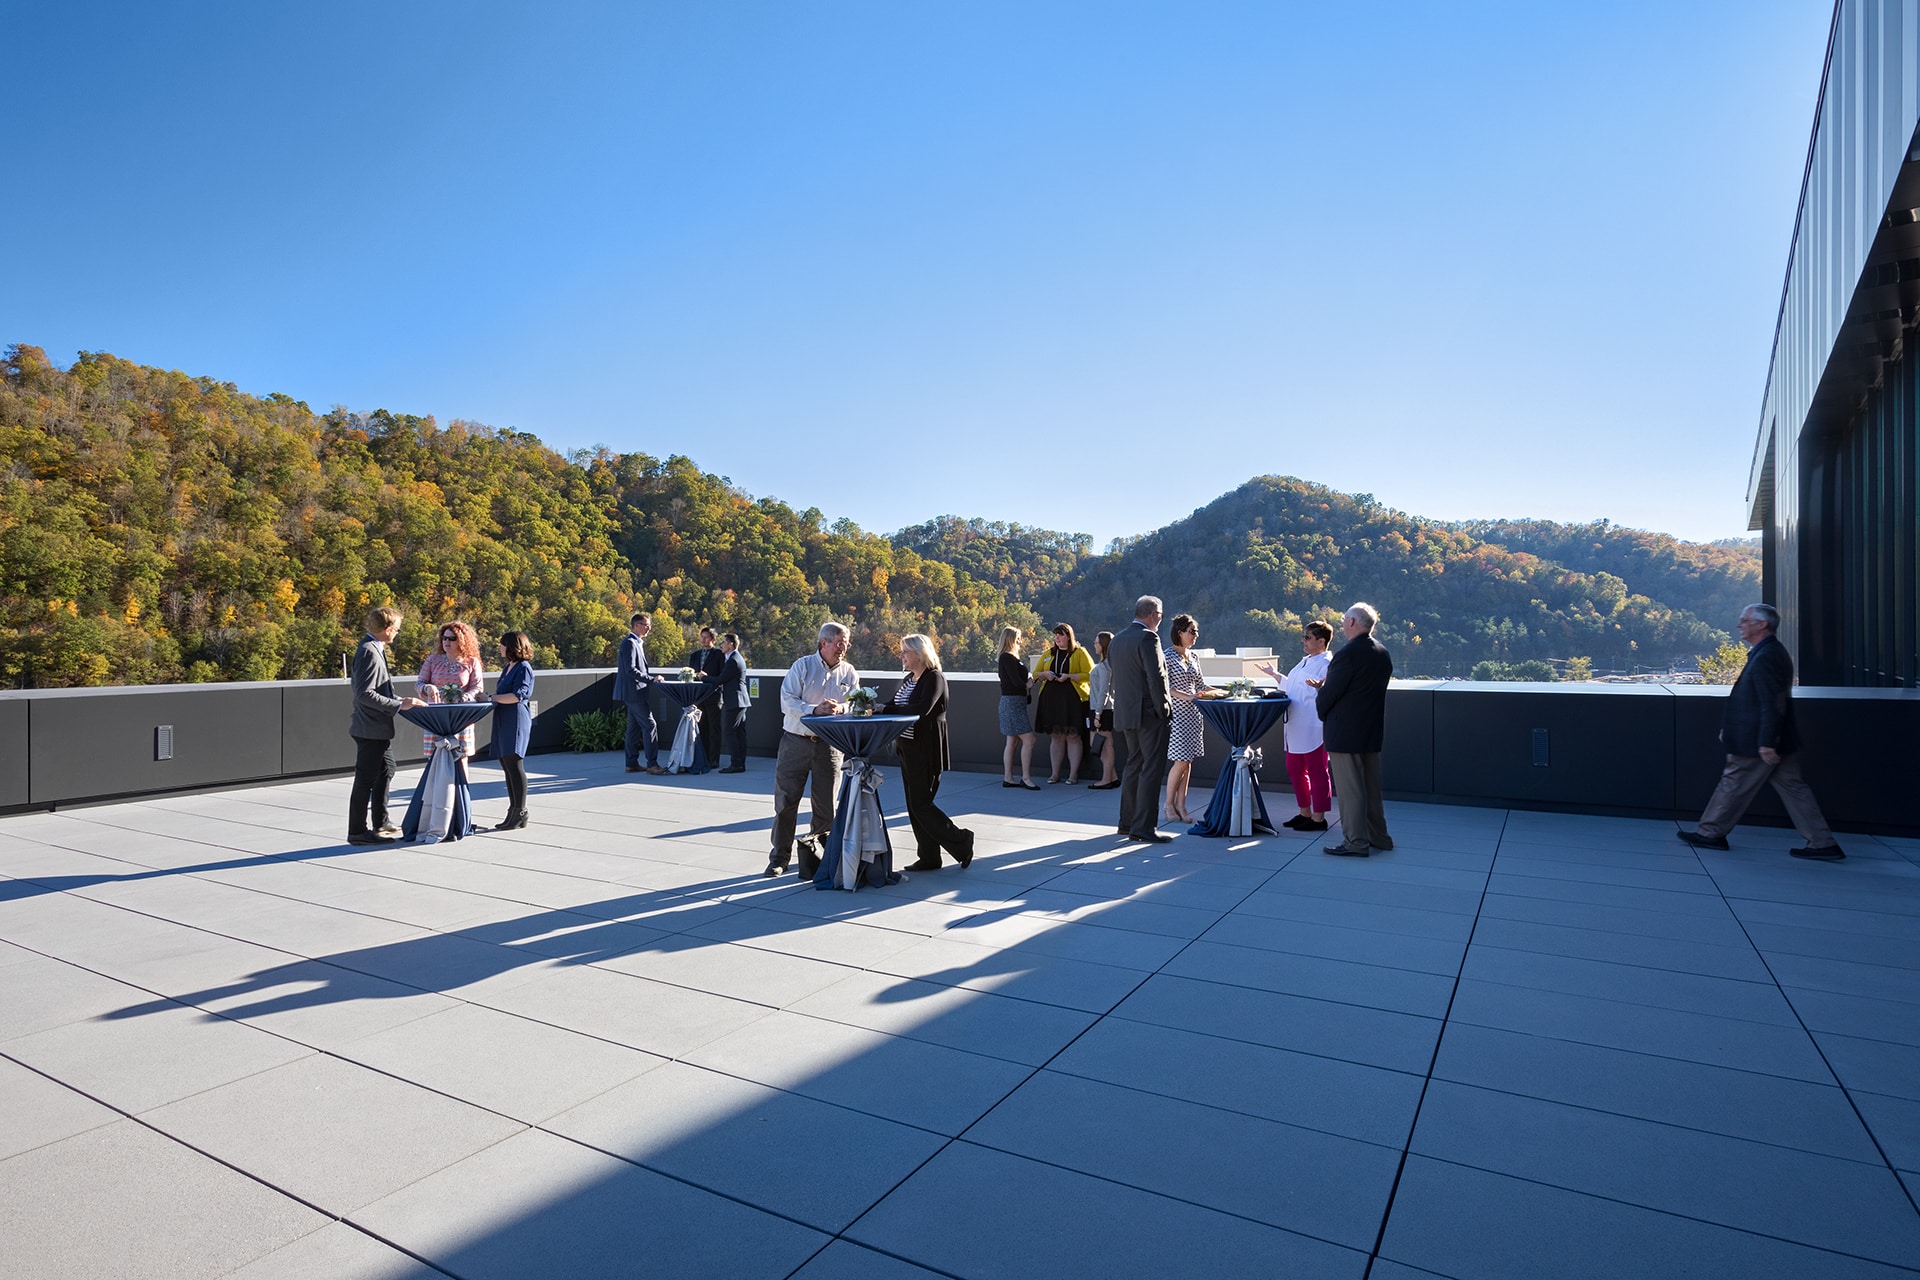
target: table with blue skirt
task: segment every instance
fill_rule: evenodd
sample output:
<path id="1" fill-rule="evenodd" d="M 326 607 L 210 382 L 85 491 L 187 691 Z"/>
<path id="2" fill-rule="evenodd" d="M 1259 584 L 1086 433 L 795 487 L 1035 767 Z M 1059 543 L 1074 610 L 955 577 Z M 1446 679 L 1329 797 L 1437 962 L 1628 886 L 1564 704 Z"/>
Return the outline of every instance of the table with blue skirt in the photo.
<path id="1" fill-rule="evenodd" d="M 420 782 L 415 787 L 402 823 L 403 837 L 425 843 L 460 839 L 474 833 L 470 807 L 469 786 L 459 766 L 462 732 L 493 713 L 492 702 L 433 703 L 399 710 L 399 716 L 438 738 Z"/>
<path id="2" fill-rule="evenodd" d="M 1202 715 L 1228 743 L 1232 751 L 1226 768 L 1222 771 L 1203 819 L 1190 828 L 1190 834 L 1213 837 L 1231 837 L 1277 834 L 1270 821 L 1258 786 L 1257 771 L 1262 761 L 1261 749 L 1253 745 L 1283 719 L 1290 701 L 1284 696 L 1201 700 L 1194 703 Z"/>
<path id="3" fill-rule="evenodd" d="M 892 850 L 878 791 L 883 777 L 868 761 L 918 720 L 912 715 L 817 715 L 801 717 L 808 730 L 844 754 L 843 769 L 832 826 L 821 851 L 819 868 L 813 879 L 815 888 L 855 890 L 862 885 L 897 884 L 906 877 L 892 868 Z"/>
<path id="4" fill-rule="evenodd" d="M 682 713 L 665 766 L 668 773 L 704 774 L 710 769 L 700 738 L 699 729 L 703 713 L 699 704 L 721 691 L 719 684 L 696 681 L 657 680 L 651 687 L 663 693 L 682 708 Z"/>

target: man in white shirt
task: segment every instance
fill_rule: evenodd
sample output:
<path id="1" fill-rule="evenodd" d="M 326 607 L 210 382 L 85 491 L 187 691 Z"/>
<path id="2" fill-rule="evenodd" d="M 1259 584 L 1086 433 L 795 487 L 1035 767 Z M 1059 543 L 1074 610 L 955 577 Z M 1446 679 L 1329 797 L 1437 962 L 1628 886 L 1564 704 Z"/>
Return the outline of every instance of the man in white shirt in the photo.
<path id="1" fill-rule="evenodd" d="M 785 873 L 793 846 L 800 798 L 811 780 L 810 836 L 799 842 L 799 877 L 811 880 L 819 864 L 819 843 L 831 830 L 842 761 L 841 753 L 808 731 L 801 718 L 813 714 L 833 714 L 842 710 L 849 695 L 859 687 L 857 671 L 843 659 L 851 641 L 847 627 L 834 621 L 820 627 L 817 652 L 795 662 L 782 682 L 780 700 L 784 721 L 776 760 L 772 846 L 765 874 L 771 878 Z"/>

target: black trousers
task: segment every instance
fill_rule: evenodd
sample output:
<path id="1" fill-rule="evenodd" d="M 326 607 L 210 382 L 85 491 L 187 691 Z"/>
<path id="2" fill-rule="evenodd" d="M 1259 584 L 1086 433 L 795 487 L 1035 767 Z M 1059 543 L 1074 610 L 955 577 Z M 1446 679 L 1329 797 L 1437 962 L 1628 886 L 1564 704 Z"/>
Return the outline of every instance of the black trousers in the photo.
<path id="1" fill-rule="evenodd" d="M 730 758 L 729 767 L 743 767 L 746 759 L 746 736 L 748 713 L 744 708 L 732 711 L 718 711 L 713 714 L 724 730 L 725 749 Z M 718 764 L 717 757 L 713 763 Z"/>
<path id="2" fill-rule="evenodd" d="M 348 833 L 350 837 L 368 834 L 388 825 L 388 803 L 389 787 L 396 768 L 391 749 L 392 739 L 367 739 L 355 737 L 356 755 L 354 774 L 349 803 Z M 371 809 L 371 822 L 369 826 L 369 805 Z"/>
<path id="3" fill-rule="evenodd" d="M 1116 738 L 1125 751 L 1120 790 L 1119 829 L 1136 836 L 1152 834 L 1157 826 L 1161 790 L 1167 774 L 1170 721 L 1161 721 L 1141 728 L 1116 731 Z"/>
<path id="4" fill-rule="evenodd" d="M 502 755 L 499 759 L 503 772 L 509 800 L 509 818 L 524 815 L 526 807 L 527 781 L 523 758 L 516 755 Z"/>
<path id="5" fill-rule="evenodd" d="M 897 756 L 909 820 L 917 842 L 919 859 L 931 862 L 938 862 L 943 848 L 957 857 L 961 846 L 958 827 L 935 803 L 941 777 L 941 770 L 916 752 L 907 752 Z"/>

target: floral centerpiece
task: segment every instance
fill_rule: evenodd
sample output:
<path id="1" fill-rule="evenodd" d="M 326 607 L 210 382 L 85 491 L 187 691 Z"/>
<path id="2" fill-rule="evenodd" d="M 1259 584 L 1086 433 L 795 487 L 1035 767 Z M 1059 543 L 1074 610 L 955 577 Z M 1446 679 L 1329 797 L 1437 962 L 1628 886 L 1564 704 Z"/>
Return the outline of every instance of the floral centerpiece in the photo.
<path id="1" fill-rule="evenodd" d="M 848 714 L 859 716 L 869 716 L 873 714 L 878 701 L 878 691 L 872 687 L 860 687 L 851 692 L 847 699 Z"/>
<path id="2" fill-rule="evenodd" d="M 458 703 L 465 701 L 465 690 L 460 684 L 447 683 L 436 687 L 439 701 L 446 703 Z"/>
<path id="3" fill-rule="evenodd" d="M 679 671 L 679 680 L 684 683 L 691 682 L 694 680 L 696 673 L 693 668 L 683 666 Z"/>
<path id="4" fill-rule="evenodd" d="M 1256 687 L 1255 682 L 1249 678 L 1236 678 L 1228 682 L 1227 689 L 1227 697 L 1238 699 L 1254 697 Z"/>

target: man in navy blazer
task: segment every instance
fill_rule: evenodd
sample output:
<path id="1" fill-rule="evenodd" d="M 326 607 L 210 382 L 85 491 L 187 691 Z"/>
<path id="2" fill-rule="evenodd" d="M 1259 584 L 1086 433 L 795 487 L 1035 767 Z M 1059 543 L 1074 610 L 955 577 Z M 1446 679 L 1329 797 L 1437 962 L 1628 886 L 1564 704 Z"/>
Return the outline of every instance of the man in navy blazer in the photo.
<path id="1" fill-rule="evenodd" d="M 708 681 L 719 684 L 721 692 L 721 706 L 717 713 L 731 763 L 721 773 L 745 773 L 747 714 L 751 704 L 744 661 L 739 648 L 739 636 L 730 632 L 721 637 L 721 658 L 716 673 L 706 677 Z"/>
<path id="2" fill-rule="evenodd" d="M 1381 768 L 1386 696 L 1394 667 L 1389 653 L 1373 634 L 1380 620 L 1377 610 L 1364 602 L 1352 605 L 1342 618 L 1346 643 L 1334 654 L 1314 703 L 1323 723 L 1334 791 L 1338 799 L 1343 838 L 1341 844 L 1326 846 L 1324 852 L 1338 856 L 1368 857 L 1372 849 L 1389 851 L 1394 847 L 1385 824 Z"/>
<path id="3" fill-rule="evenodd" d="M 702 626 L 698 631 L 699 645 L 688 657 L 686 664 L 703 683 L 710 683 L 719 676 L 724 659 L 723 649 L 716 647 L 717 634 L 710 626 Z M 699 734 L 701 744 L 709 764 L 717 768 L 721 749 L 721 718 L 712 704 L 704 704 Z"/>
<path id="4" fill-rule="evenodd" d="M 651 619 L 646 613 L 634 613 L 630 620 L 630 634 L 620 642 L 617 656 L 613 695 L 615 702 L 625 706 L 628 725 L 624 741 L 626 772 L 640 772 L 640 752 L 644 749 L 647 773 L 657 776 L 665 772 L 658 762 L 656 728 L 650 709 L 650 687 L 654 679 L 648 671 L 643 640 L 651 632 Z"/>
<path id="5" fill-rule="evenodd" d="M 1775 636 L 1780 613 L 1765 603 L 1747 606 L 1737 624 L 1741 640 L 1750 646 L 1747 661 L 1725 704 L 1720 739 L 1727 754 L 1721 780 L 1693 832 L 1679 831 L 1679 838 L 1695 847 L 1726 851 L 1729 847 L 1726 835 L 1739 821 L 1763 785 L 1770 781 L 1805 844 L 1789 851 L 1797 858 L 1838 862 L 1845 858 L 1801 772 L 1798 751 L 1800 745 L 1792 711 L 1793 664 L 1791 656 Z"/>

